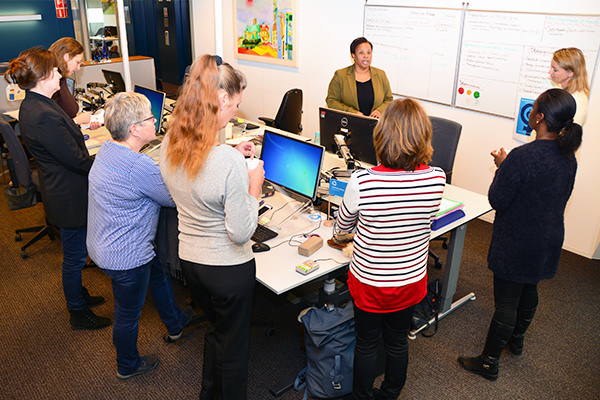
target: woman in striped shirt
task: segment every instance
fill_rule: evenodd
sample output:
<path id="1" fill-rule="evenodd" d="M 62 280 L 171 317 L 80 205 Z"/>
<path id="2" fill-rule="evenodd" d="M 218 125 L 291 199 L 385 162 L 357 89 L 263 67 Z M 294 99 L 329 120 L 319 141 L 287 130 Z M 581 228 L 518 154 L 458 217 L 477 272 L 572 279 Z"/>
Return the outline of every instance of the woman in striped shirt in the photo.
<path id="1" fill-rule="evenodd" d="M 354 303 L 356 338 L 353 391 L 356 399 L 396 399 L 405 383 L 408 360 L 407 334 L 415 305 L 423 299 L 427 290 L 427 262 L 431 223 L 439 208 L 445 184 L 445 174 L 441 169 L 428 166 L 433 150 L 431 144 L 432 128 L 428 117 L 423 109 L 416 101 L 409 99 L 397 99 L 388 106 L 374 131 L 374 145 L 380 165 L 353 173 L 347 188 L 337 219 L 336 233 L 356 230 L 348 284 Z M 379 390 L 372 387 L 376 374 L 378 344 L 383 334 L 386 353 L 385 378 Z"/>

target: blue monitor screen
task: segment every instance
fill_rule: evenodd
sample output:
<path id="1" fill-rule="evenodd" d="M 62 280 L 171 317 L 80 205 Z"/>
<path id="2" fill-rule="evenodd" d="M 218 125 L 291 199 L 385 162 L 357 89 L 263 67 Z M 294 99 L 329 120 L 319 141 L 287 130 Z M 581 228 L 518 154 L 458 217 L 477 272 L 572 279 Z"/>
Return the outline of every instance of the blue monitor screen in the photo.
<path id="1" fill-rule="evenodd" d="M 269 181 L 313 201 L 316 199 L 324 150 L 322 146 L 307 142 L 300 137 L 294 138 L 269 131 L 264 132 L 261 158 L 264 162 L 265 178 Z"/>
<path id="2" fill-rule="evenodd" d="M 146 96 L 149 100 L 151 104 L 151 111 L 153 115 L 156 119 L 155 127 L 158 134 L 160 133 L 165 97 L 165 93 L 135 85 L 134 92 L 142 94 Z"/>

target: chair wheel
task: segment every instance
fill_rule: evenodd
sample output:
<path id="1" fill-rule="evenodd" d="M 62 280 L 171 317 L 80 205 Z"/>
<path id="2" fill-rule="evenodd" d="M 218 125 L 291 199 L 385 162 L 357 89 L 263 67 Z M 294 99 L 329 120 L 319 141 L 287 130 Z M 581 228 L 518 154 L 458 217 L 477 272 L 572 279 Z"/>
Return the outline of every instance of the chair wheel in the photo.
<path id="1" fill-rule="evenodd" d="M 21 253 L 21 255 L 22 259 L 26 259 L 30 257 L 29 256 L 28 254 L 24 249 Z"/>
<path id="2" fill-rule="evenodd" d="M 21 234 L 16 233 L 14 238 L 15 242 L 18 242 L 22 240 Z"/>
<path id="3" fill-rule="evenodd" d="M 264 329 L 264 334 L 269 337 L 273 336 L 275 334 L 275 330 L 273 326 L 266 326 Z"/>

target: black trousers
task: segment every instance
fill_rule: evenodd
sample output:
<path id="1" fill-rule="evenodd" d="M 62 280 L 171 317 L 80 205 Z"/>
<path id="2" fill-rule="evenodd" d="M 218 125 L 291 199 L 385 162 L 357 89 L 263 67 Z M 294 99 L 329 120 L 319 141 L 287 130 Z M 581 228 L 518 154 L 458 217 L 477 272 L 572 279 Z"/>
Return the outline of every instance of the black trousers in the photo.
<path id="1" fill-rule="evenodd" d="M 538 296 L 537 285 L 531 284 L 517 283 L 504 280 L 494 275 L 494 294 L 495 310 L 483 354 L 491 357 L 498 358 L 507 342 L 515 332 L 524 334 L 532 318 L 538 303 Z M 527 323 L 524 319 L 528 319 Z"/>
<path id="2" fill-rule="evenodd" d="M 387 399 L 396 399 L 404 385 L 406 380 L 408 361 L 408 346 L 407 335 L 415 306 L 410 307 L 396 312 L 386 313 L 373 313 L 362 310 L 354 305 L 356 343 L 354 357 L 353 394 L 355 399 L 362 400 L 372 400 L 374 395 L 372 388 L 377 372 L 377 363 L 378 347 L 383 335 L 383 339 L 386 357 L 385 362 L 385 375 L 381 390 Z"/>
<path id="3" fill-rule="evenodd" d="M 181 260 L 182 269 L 193 297 L 203 310 L 210 324 L 205 337 L 201 399 L 228 400 L 247 400 L 248 353 L 252 303 L 255 284 L 255 261 L 253 259 L 243 264 L 228 266 L 210 266 Z"/>

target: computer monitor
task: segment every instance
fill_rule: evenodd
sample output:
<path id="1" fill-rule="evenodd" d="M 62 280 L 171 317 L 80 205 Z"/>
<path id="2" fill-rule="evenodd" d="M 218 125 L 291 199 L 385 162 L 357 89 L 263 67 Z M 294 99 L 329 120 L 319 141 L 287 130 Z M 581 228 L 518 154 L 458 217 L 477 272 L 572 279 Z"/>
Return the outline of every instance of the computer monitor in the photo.
<path id="1" fill-rule="evenodd" d="M 125 84 L 121 74 L 115 71 L 105 70 L 103 68 L 102 72 L 107 83 L 112 85 L 112 90 L 113 94 L 120 92 L 125 92 Z"/>
<path id="2" fill-rule="evenodd" d="M 266 180 L 308 200 L 316 201 L 324 152 L 324 147 L 307 141 L 301 137 L 292 137 L 266 130 L 264 131 L 261 158 L 264 162 L 265 176 Z"/>
<path id="3" fill-rule="evenodd" d="M 142 94 L 148 98 L 151 104 L 151 111 L 156 119 L 155 125 L 157 133 L 160 134 L 165 101 L 166 93 L 150 89 L 135 85 L 134 88 L 134 92 Z"/>
<path id="4" fill-rule="evenodd" d="M 319 107 L 320 134 L 320 142 L 329 152 L 337 153 L 337 147 L 334 140 L 334 135 L 341 134 L 345 137 L 346 142 L 353 156 L 357 160 L 362 161 L 373 165 L 377 165 L 377 160 L 373 144 L 373 131 L 378 121 L 377 119 L 347 112 L 323 107 Z"/>

